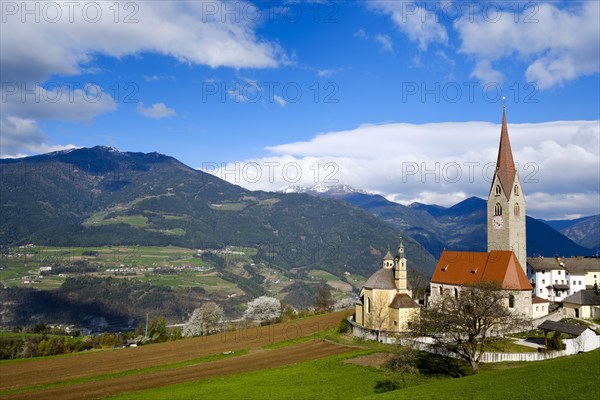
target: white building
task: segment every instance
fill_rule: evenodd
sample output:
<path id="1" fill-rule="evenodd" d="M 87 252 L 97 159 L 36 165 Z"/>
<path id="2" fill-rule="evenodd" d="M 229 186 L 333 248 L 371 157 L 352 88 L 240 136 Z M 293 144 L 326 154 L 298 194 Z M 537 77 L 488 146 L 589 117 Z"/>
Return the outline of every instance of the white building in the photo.
<path id="1" fill-rule="evenodd" d="M 534 295 L 553 302 L 560 302 L 566 297 L 583 290 L 593 288 L 594 283 L 600 284 L 600 258 L 579 257 L 561 258 L 528 257 L 527 262 L 527 276 L 534 289 Z"/>

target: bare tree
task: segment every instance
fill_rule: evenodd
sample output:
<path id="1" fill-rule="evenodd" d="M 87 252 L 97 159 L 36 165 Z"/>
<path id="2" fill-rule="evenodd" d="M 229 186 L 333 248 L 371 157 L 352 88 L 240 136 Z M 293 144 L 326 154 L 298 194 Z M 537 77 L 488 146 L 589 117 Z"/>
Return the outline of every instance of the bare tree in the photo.
<path id="1" fill-rule="evenodd" d="M 384 365 L 391 372 L 397 376 L 401 383 L 401 388 L 406 387 L 406 375 L 410 375 L 417 374 L 419 371 L 417 367 L 417 352 L 410 347 L 397 344 L 394 349 L 392 356 Z"/>
<path id="2" fill-rule="evenodd" d="M 389 310 L 389 305 L 383 297 L 379 297 L 372 303 L 371 311 L 368 318 L 368 322 L 371 329 L 377 330 L 377 341 L 380 341 L 381 331 L 386 329 L 388 327 L 390 319 Z"/>
<path id="3" fill-rule="evenodd" d="M 320 311 L 331 311 L 333 304 L 333 300 L 332 296 L 331 291 L 328 285 L 323 285 L 319 290 L 315 297 L 314 304 L 316 309 Z"/>
<path id="4" fill-rule="evenodd" d="M 200 308 L 195 309 L 192 315 L 186 324 L 184 325 L 182 333 L 183 336 L 198 336 L 207 335 L 218 332 L 220 329 L 220 323 L 223 316 L 223 311 L 221 307 L 211 301 L 203 304 Z"/>
<path id="5" fill-rule="evenodd" d="M 435 341 L 434 347 L 451 353 L 469 362 L 473 370 L 477 372 L 481 358 L 485 351 L 485 347 L 493 332 L 511 331 L 524 327 L 528 321 L 524 316 L 509 309 L 506 305 L 507 294 L 496 283 L 484 282 L 479 282 L 475 284 L 463 287 L 457 296 L 448 293 L 444 295 L 437 301 L 421 311 L 420 318 L 412 324 L 414 333 L 418 335 L 432 334 Z"/>
<path id="6" fill-rule="evenodd" d="M 281 315 L 281 303 L 275 298 L 265 296 L 261 296 L 247 304 L 247 308 L 244 314 L 245 319 L 253 320 L 262 324 L 272 322 L 278 319 Z"/>

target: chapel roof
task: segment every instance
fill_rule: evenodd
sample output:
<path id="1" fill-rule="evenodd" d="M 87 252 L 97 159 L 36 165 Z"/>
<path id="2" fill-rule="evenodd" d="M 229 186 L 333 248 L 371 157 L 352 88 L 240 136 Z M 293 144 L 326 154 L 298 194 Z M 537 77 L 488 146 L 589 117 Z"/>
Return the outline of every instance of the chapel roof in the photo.
<path id="1" fill-rule="evenodd" d="M 397 294 L 392 301 L 389 307 L 392 308 L 396 309 L 409 308 L 418 308 L 420 307 L 411 297 L 404 293 L 400 294 Z"/>

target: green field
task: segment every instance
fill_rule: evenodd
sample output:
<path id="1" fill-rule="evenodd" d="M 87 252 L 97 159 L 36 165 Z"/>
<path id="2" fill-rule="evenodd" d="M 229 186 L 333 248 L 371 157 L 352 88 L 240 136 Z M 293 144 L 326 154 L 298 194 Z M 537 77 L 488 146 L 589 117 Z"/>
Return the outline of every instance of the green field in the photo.
<path id="1" fill-rule="evenodd" d="M 309 276 L 314 279 L 327 281 L 330 282 L 335 282 L 340 280 L 338 277 L 328 272 L 321 270 L 314 269 L 309 271 Z"/>
<path id="2" fill-rule="evenodd" d="M 482 373 L 457 379 L 450 379 L 369 397 L 372 400 L 397 399 L 496 399 L 500 400 L 509 399 L 600 399 L 600 349 L 589 353 L 584 353 L 574 356 L 540 362 L 499 364 L 488 366 Z"/>
<path id="3" fill-rule="evenodd" d="M 110 247 L 64 247 L 30 246 L 31 247 L 12 248 L 8 255 L 3 255 L 0 259 L 0 281 L 6 286 L 24 286 L 47 290 L 55 289 L 61 285 L 65 278 L 61 276 L 51 275 L 37 279 L 40 267 L 59 265 L 67 265 L 85 260 L 100 267 L 99 273 L 103 273 L 105 269 L 116 268 L 121 266 L 130 267 L 169 267 L 192 266 L 196 267 L 209 266 L 207 262 L 195 256 L 197 250 L 170 246 L 162 247 L 128 246 Z M 188 286 L 200 286 L 203 281 L 202 273 L 198 275 L 198 279 L 193 279 Z M 206 281 L 208 286 L 217 286 L 212 278 Z M 176 229 L 172 234 L 181 234 Z M 160 281 L 160 274 L 154 279 Z M 32 283 L 24 283 L 28 279 Z M 174 286 L 182 286 L 179 282 Z M 180 280 L 188 277 L 183 276 Z"/>
<path id="4" fill-rule="evenodd" d="M 227 294 L 243 294 L 243 292 L 233 283 L 223 280 L 213 272 L 211 273 L 203 273 L 185 272 L 180 274 L 164 275 L 150 275 L 150 274 L 138 280 L 148 282 L 155 286 L 176 287 L 203 287 L 208 293 L 219 292 L 224 292 Z"/>
<path id="5" fill-rule="evenodd" d="M 223 204 L 211 204 L 209 205 L 211 209 L 215 210 L 224 211 L 239 211 L 246 207 L 246 203 L 225 203 Z"/>
<path id="6" fill-rule="evenodd" d="M 140 392 L 125 394 L 110 398 L 126 400 L 156 398 L 183 399 L 207 398 L 216 399 L 425 399 L 515 399 L 547 398 L 590 399 L 600 398 L 600 351 L 548 361 L 528 363 L 503 363 L 486 365 L 478 375 L 454 378 L 429 372 L 407 377 L 407 388 L 378 395 L 374 394 L 374 387 L 377 381 L 389 377 L 381 369 L 347 363 L 346 359 L 372 351 L 360 351 L 282 367 L 159 388 Z"/>
<path id="7" fill-rule="evenodd" d="M 344 362 L 347 358 L 365 353 L 365 350 L 338 356 L 327 357 L 319 360 L 299 363 L 294 365 L 196 382 L 167 386 L 157 389 L 126 394 L 110 398 L 117 399 L 134 399 L 145 400 L 150 398 L 175 400 L 182 399 L 209 398 L 214 399 L 324 399 L 343 399 L 356 398 L 373 393 L 373 386 L 377 380 L 381 379 L 383 373 L 375 368 L 358 366 Z"/>

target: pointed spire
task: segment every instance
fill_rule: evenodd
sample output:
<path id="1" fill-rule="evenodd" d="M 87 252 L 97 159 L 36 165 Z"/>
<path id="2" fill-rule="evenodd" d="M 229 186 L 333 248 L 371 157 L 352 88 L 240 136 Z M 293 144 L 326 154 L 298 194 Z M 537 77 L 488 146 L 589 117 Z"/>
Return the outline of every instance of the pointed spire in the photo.
<path id="1" fill-rule="evenodd" d="M 498 176 L 504 192 L 508 199 L 512 192 L 512 188 L 515 178 L 516 171 L 509 138 L 506 120 L 506 110 L 504 105 L 503 112 L 501 134 L 498 155 L 495 172 Z"/>

